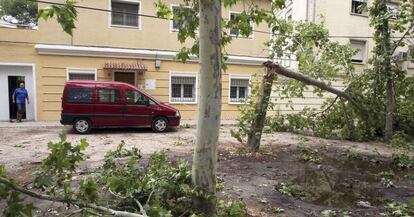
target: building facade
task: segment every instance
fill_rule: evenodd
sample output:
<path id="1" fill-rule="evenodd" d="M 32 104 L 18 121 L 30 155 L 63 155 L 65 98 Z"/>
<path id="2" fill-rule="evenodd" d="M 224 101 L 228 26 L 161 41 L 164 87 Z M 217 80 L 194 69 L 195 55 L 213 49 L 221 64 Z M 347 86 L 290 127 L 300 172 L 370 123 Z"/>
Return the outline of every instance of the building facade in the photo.
<path id="1" fill-rule="evenodd" d="M 197 59 L 192 59 L 184 64 L 174 60 L 176 52 L 184 46 L 192 46 L 191 40 L 183 45 L 177 41 L 177 29 L 179 22 L 151 17 L 134 15 L 138 14 L 154 16 L 156 12 L 154 5 L 155 1 L 125 0 L 89 0 L 80 2 L 76 5 L 98 9 L 92 10 L 78 7 L 78 16 L 73 36 L 67 35 L 55 20 L 40 21 L 36 30 L 9 28 L 0 28 L 0 102 L 0 120 L 8 120 L 13 112 L 11 105 L 11 95 L 18 82 L 25 81 L 32 102 L 27 107 L 27 120 L 60 120 L 61 100 L 64 85 L 67 80 L 81 79 L 119 81 L 129 83 L 143 89 L 160 101 L 171 105 L 180 110 L 183 119 L 196 119 L 199 77 L 199 67 Z M 268 55 L 265 44 L 270 38 L 269 34 L 260 34 L 254 33 L 248 37 L 235 37 L 230 45 L 226 48 L 228 60 L 228 70 L 223 74 L 222 87 L 223 119 L 233 119 L 237 117 L 237 107 L 249 94 L 249 85 L 252 75 L 263 71 L 262 65 Z M 222 10 L 223 19 L 231 19 L 235 13 L 240 13 L 247 6 L 241 3 L 228 10 Z M 257 25 L 252 23 L 254 29 L 269 32 L 267 24 Z M 182 2 L 176 0 L 166 1 L 174 12 L 174 8 Z M 270 2 L 266 0 L 254 1 L 261 7 L 269 7 Z M 39 3 L 39 10 L 50 5 Z"/>
<path id="2" fill-rule="evenodd" d="M 191 59 L 185 64 L 174 61 L 175 53 L 184 46 L 192 46 L 191 40 L 183 45 L 177 41 L 177 29 L 181 23 L 152 17 L 156 14 L 155 1 L 127 0 L 89 0 L 79 2 L 78 16 L 73 36 L 66 34 L 55 20 L 39 20 L 37 29 L 0 28 L 0 120 L 8 120 L 15 111 L 11 103 L 11 95 L 19 82 L 24 81 L 32 103 L 27 106 L 27 120 L 60 120 L 62 90 L 67 80 L 81 79 L 119 81 L 129 83 L 143 89 L 160 101 L 180 109 L 183 119 L 196 119 L 199 78 L 199 68 L 197 59 Z M 279 14 L 281 18 L 319 23 L 323 21 L 332 36 L 345 36 L 331 38 L 348 44 L 360 51 L 352 58 L 358 73 L 367 67 L 366 63 L 374 44 L 370 37 L 374 31 L 369 26 L 369 19 L 365 11 L 359 9 L 364 0 L 290 0 Z M 260 25 L 252 24 L 255 31 L 250 37 L 235 37 L 226 49 L 228 60 L 228 68 L 222 78 L 222 119 L 234 119 L 238 117 L 237 108 L 250 93 L 249 84 L 255 74 L 263 73 L 262 63 L 268 58 L 268 47 L 264 44 L 271 38 L 268 25 L 264 23 Z M 277 100 L 273 113 L 297 112 L 308 106 L 318 110 L 329 94 L 318 96 L 310 88 L 304 92 L 305 98 L 292 98 L 293 107 L 287 107 L 288 100 Z M 247 7 L 248 2 L 242 2 L 230 9 L 223 9 L 222 14 L 223 19 L 231 19 Z M 412 75 L 414 71 L 414 60 L 406 60 L 404 66 Z M 166 0 L 173 12 L 182 1 L 177 0 Z M 264 8 L 270 8 L 270 0 L 256 0 L 255 3 Z M 295 69 L 295 61 L 285 60 L 281 64 Z M 396 52 L 403 56 L 408 48 L 402 48 Z M 398 10 L 398 3 L 390 3 L 390 7 Z M 39 9 L 49 6 L 49 4 L 39 3 Z M 340 80 L 333 87 L 342 88 Z M 237 30 L 230 30 L 228 34 L 237 34 Z M 150 15 L 138 16 L 133 14 Z M 62 1 L 52 0 L 57 3 Z"/>
<path id="3" fill-rule="evenodd" d="M 278 12 L 278 17 L 289 20 L 313 22 L 318 24 L 323 23 L 329 32 L 330 38 L 343 44 L 349 44 L 357 52 L 352 58 L 356 73 L 360 73 L 369 66 L 367 63 L 368 59 L 372 57 L 372 51 L 375 45 L 372 37 L 375 30 L 369 24 L 370 21 L 366 10 L 362 9 L 364 4 L 368 5 L 372 4 L 373 0 L 288 0 L 284 9 Z M 296 98 L 292 99 L 293 109 L 294 113 L 300 111 L 305 107 L 319 109 L 321 104 L 329 97 L 334 96 L 328 92 L 321 97 L 313 93 L 312 87 L 310 87 L 304 92 L 305 98 Z M 414 75 L 414 61 L 408 54 L 414 47 L 414 39 L 409 38 L 407 42 L 407 46 L 400 48 L 395 51 L 394 55 L 401 57 L 401 67 L 406 70 L 409 76 Z M 284 66 L 294 69 L 298 66 L 296 61 L 287 59 L 279 62 Z M 277 105 L 275 112 L 285 111 L 291 108 L 286 108 L 287 100 L 282 101 L 277 100 Z M 393 11 L 397 11 L 399 5 L 397 0 L 388 2 L 388 7 Z M 340 89 L 344 88 L 340 76 L 331 86 Z M 394 34 L 395 38 L 402 35 Z M 277 98 L 277 94 L 274 94 L 274 98 Z"/>

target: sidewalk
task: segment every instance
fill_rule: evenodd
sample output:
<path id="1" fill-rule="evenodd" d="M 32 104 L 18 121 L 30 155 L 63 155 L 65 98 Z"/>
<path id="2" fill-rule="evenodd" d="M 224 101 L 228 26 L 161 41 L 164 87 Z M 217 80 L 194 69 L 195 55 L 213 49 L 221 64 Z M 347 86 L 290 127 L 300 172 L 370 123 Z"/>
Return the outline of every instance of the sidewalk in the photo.
<path id="1" fill-rule="evenodd" d="M 59 121 L 24 121 L 20 123 L 13 122 L 13 123 L 6 121 L 0 121 L 0 128 L 24 128 L 43 127 L 62 127 L 62 126 Z M 194 126 L 196 125 L 196 121 L 194 120 L 181 120 L 181 125 L 187 125 Z M 222 120 L 220 125 L 235 125 L 237 121 L 233 120 Z"/>

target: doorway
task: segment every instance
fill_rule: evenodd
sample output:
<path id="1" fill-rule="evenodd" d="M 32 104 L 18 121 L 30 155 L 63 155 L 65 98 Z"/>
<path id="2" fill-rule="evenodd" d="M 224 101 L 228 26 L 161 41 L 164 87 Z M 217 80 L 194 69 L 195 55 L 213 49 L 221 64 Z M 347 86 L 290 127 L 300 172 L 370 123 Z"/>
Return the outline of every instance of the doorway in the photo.
<path id="1" fill-rule="evenodd" d="M 16 119 L 17 109 L 17 107 L 15 103 L 13 103 L 13 94 L 16 88 L 18 88 L 20 83 L 25 83 L 25 77 L 23 76 L 8 76 L 8 86 L 9 104 L 9 118 L 12 119 Z M 26 113 L 24 113 L 22 119 L 26 119 Z"/>
<path id="2" fill-rule="evenodd" d="M 26 104 L 26 109 L 25 120 L 36 120 L 36 101 L 35 64 L 27 64 L 1 63 L 0 61 L 0 121 L 8 121 L 12 118 L 16 118 L 16 108 L 13 104 L 12 96 L 14 91 L 18 86 L 19 82 L 24 81 L 26 90 L 28 91 L 28 96 L 30 100 L 30 104 Z"/>
<path id="3" fill-rule="evenodd" d="M 114 81 L 122 82 L 130 84 L 134 86 L 135 86 L 136 82 L 136 73 L 134 72 L 114 72 Z"/>

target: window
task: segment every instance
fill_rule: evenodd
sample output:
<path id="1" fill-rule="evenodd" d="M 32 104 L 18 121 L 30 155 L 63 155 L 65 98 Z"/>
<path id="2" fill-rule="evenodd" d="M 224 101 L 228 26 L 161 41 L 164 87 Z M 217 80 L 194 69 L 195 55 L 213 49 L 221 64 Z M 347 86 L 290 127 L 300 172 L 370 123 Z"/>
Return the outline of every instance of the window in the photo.
<path id="1" fill-rule="evenodd" d="M 144 95 L 136 91 L 132 90 L 126 90 L 125 92 L 126 100 L 126 104 L 131 105 L 147 105 L 147 104 L 151 105 L 155 105 L 155 103 L 151 100 L 150 100 Z"/>
<path id="2" fill-rule="evenodd" d="M 111 2 L 112 14 L 111 24 L 114 26 L 121 26 L 134 27 L 139 28 L 139 18 L 138 13 L 139 15 L 140 6 L 139 2 L 134 2 L 116 1 L 112 0 Z"/>
<path id="3" fill-rule="evenodd" d="M 230 102 L 232 103 L 245 102 L 249 94 L 248 92 L 249 82 L 249 78 L 230 78 Z"/>
<path id="4" fill-rule="evenodd" d="M 67 71 L 67 80 L 96 80 L 96 69 L 90 69 L 72 68 L 68 68 Z"/>
<path id="5" fill-rule="evenodd" d="M 171 102 L 196 102 L 196 76 L 189 76 L 179 75 L 181 76 L 172 75 L 171 78 L 171 91 L 170 95 L 171 99 Z"/>
<path id="6" fill-rule="evenodd" d="M 248 38 L 252 38 L 253 36 L 252 32 L 248 37 L 240 35 L 241 34 L 239 29 L 235 28 L 231 28 L 230 31 L 230 35 L 233 36 Z M 236 21 L 237 19 L 237 17 L 240 13 L 231 12 L 230 15 L 230 21 Z M 253 31 L 253 24 L 250 20 L 250 25 L 252 28 Z"/>
<path id="7" fill-rule="evenodd" d="M 116 89 L 99 89 L 98 92 L 98 100 L 99 102 L 108 103 L 118 103 L 120 100 L 120 90 Z"/>
<path id="8" fill-rule="evenodd" d="M 364 41 L 360 41 L 352 40 L 350 41 L 351 45 L 351 48 L 356 52 L 352 57 L 352 62 L 357 63 L 364 63 L 365 52 L 366 42 Z"/>
<path id="9" fill-rule="evenodd" d="M 356 14 L 366 15 L 367 13 L 366 9 L 367 5 L 367 4 L 366 0 L 352 0 L 352 6 L 351 13 Z"/>
<path id="10" fill-rule="evenodd" d="M 286 14 L 286 20 L 290 20 L 288 21 L 292 20 L 292 9 L 290 9 Z"/>
<path id="11" fill-rule="evenodd" d="M 391 19 L 396 19 L 397 17 L 398 9 L 399 7 L 397 3 L 388 2 L 386 3 L 387 5 L 388 10 L 392 13 Z"/>
<path id="12" fill-rule="evenodd" d="M 66 97 L 67 102 L 72 103 L 92 103 L 93 93 L 93 89 L 91 88 L 68 88 L 67 91 L 67 99 Z"/>
<path id="13" fill-rule="evenodd" d="M 194 13 L 193 9 L 187 6 L 183 6 L 180 12 L 180 6 L 174 5 L 170 7 L 172 7 L 173 19 L 169 22 L 171 22 L 171 31 L 178 31 L 184 24 L 185 26 L 185 21 L 192 22 L 192 16 Z M 179 16 L 178 14 L 179 14 L 182 16 L 175 18 L 175 16 Z"/>

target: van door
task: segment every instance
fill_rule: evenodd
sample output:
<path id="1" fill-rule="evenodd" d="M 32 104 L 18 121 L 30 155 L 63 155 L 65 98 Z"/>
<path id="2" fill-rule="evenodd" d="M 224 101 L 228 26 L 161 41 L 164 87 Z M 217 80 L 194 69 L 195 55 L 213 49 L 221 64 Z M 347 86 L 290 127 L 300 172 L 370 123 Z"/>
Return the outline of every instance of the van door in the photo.
<path id="1" fill-rule="evenodd" d="M 143 94 L 136 90 L 130 89 L 125 89 L 126 109 L 124 114 L 125 122 L 129 126 L 147 126 L 151 125 L 152 117 L 153 119 L 154 113 L 150 108 L 149 110 L 149 99 Z"/>
<path id="2" fill-rule="evenodd" d="M 104 126 L 124 126 L 123 119 L 123 114 L 125 110 L 125 103 L 121 96 L 121 90 L 119 87 L 105 86 L 97 86 L 96 91 L 96 102 L 94 105 L 94 125 L 99 127 Z"/>

